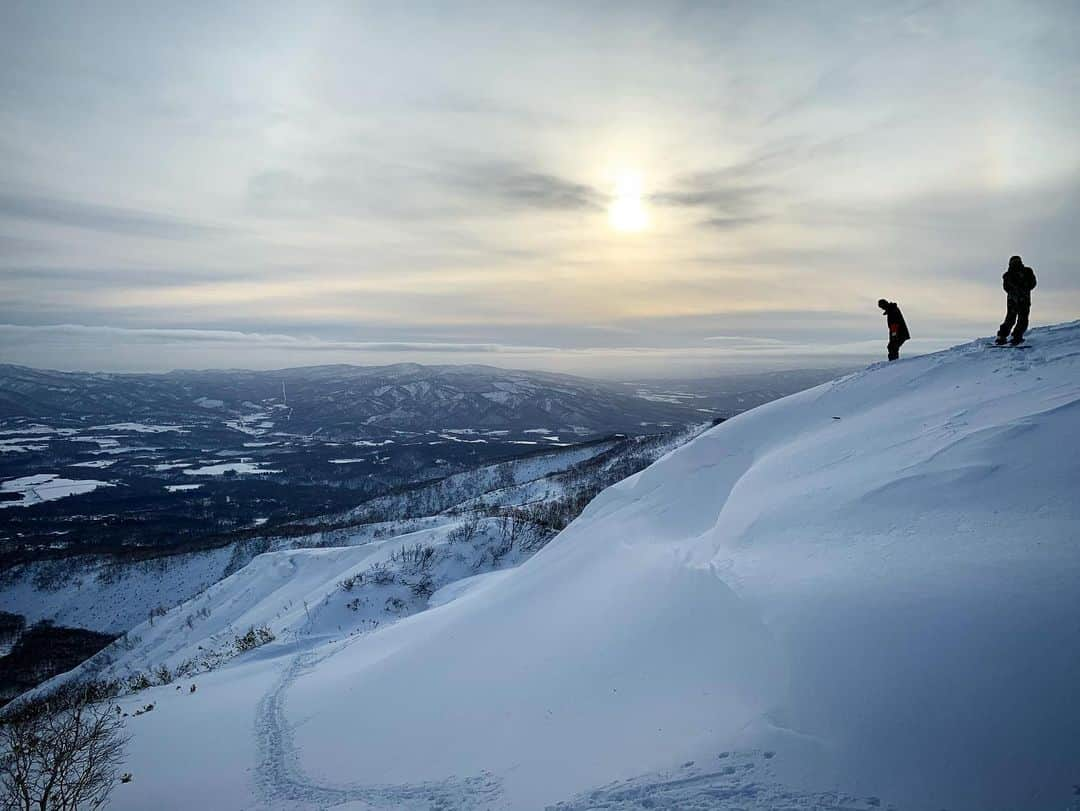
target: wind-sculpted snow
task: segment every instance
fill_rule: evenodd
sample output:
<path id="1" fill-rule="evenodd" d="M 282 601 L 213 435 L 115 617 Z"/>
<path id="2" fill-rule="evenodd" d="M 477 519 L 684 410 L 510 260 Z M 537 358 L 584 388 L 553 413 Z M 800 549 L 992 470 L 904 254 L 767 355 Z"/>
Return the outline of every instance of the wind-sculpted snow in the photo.
<path id="1" fill-rule="evenodd" d="M 1080 457 L 1080 322 L 1031 331 L 1029 351 L 988 350 L 983 342 L 868 369 L 737 416 L 599 495 L 554 541 L 517 568 L 443 592 L 429 609 L 366 633 L 337 632 L 329 612 L 315 612 L 308 633 L 259 649 L 201 678 L 197 694 L 166 687 L 144 691 L 128 703 L 160 702 L 155 712 L 132 719 L 132 783 L 114 793 L 116 807 L 341 808 L 880 808 L 973 810 L 1066 808 L 1080 776 L 1080 587 Z M 338 564 L 344 576 L 363 565 L 356 551 L 325 550 L 317 576 L 281 570 L 287 557 L 273 560 L 281 588 L 269 602 L 298 604 Z"/>

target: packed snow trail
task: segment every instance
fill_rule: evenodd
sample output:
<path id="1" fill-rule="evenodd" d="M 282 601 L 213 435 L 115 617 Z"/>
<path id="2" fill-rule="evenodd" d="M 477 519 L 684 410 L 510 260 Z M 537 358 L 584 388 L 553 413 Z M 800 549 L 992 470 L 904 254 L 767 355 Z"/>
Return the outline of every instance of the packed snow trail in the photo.
<path id="1" fill-rule="evenodd" d="M 637 808 L 882 808 L 984 811 L 1067 808 L 1080 775 L 1080 587 L 1080 326 L 1080 322 L 1031 331 L 1031 350 L 1009 353 L 987 349 L 985 339 L 940 353 L 879 365 L 735 417 L 603 493 L 552 543 L 520 567 L 485 578 L 423 612 L 357 637 L 313 636 L 300 661 L 290 646 L 269 646 L 206 676 L 191 697 L 159 687 L 124 702 L 160 701 L 155 712 L 132 719 L 134 783 L 117 788 L 115 807 L 359 808 L 400 801 L 480 808 Z M 281 602 L 296 577 L 295 607 L 305 595 L 304 565 L 330 566 L 336 553 L 327 550 L 281 575 Z M 752 778 L 717 765 L 723 752 L 760 752 Z"/>
<path id="2" fill-rule="evenodd" d="M 317 666 L 320 661 L 309 651 L 301 651 L 295 655 L 273 688 L 260 701 L 257 710 L 255 733 L 258 745 L 258 760 L 255 780 L 266 807 L 281 807 L 287 803 L 299 808 L 328 808 L 349 803 L 362 803 L 363 807 L 405 809 L 409 808 L 432 809 L 484 806 L 495 800 L 500 792 L 498 781 L 486 775 L 461 780 L 447 779 L 436 782 L 396 786 L 362 785 L 329 785 L 315 782 L 302 773 L 293 745 L 290 725 L 286 717 L 284 704 L 286 692 L 299 675 Z"/>

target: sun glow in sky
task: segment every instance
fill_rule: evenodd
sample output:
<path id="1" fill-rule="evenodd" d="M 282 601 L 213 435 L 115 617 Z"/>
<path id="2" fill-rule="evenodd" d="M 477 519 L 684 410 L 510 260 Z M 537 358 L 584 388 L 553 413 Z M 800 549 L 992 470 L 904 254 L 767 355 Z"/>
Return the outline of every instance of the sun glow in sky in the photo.
<path id="1" fill-rule="evenodd" d="M 640 231 L 648 225 L 648 217 L 642 199 L 642 192 L 640 176 L 631 172 L 623 172 L 619 178 L 609 210 L 609 218 L 613 227 L 619 231 L 626 232 L 633 232 Z"/>
<path id="2" fill-rule="evenodd" d="M 1033 324 L 1070 320 L 1080 312 L 1080 112 L 1075 89 L 1080 70 L 1080 4 L 1048 0 L 864 3 L 579 3 L 415 4 L 333 2 L 235 4 L 73 3 L 0 3 L 0 361 L 63 368 L 277 367 L 320 363 L 471 362 L 627 377 L 839 362 L 882 356 L 884 327 L 876 300 L 900 301 L 919 351 L 991 334 L 1005 313 L 999 275 L 1016 252 L 1038 272 Z"/>

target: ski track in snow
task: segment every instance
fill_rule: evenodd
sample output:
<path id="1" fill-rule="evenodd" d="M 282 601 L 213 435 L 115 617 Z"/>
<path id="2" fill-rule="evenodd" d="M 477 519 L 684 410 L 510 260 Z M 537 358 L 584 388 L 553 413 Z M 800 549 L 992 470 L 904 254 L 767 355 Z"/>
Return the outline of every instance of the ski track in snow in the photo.
<path id="1" fill-rule="evenodd" d="M 285 709 L 287 692 L 296 680 L 333 656 L 336 650 L 319 656 L 299 642 L 300 650 L 289 660 L 276 684 L 259 700 L 255 724 L 258 761 L 254 778 L 266 808 L 293 809 L 332 808 L 353 803 L 375 808 L 442 810 L 492 808 L 502 794 L 500 778 L 487 772 L 473 777 L 395 785 L 339 785 L 319 782 L 302 772 Z M 675 770 L 658 772 L 612 783 L 548 807 L 545 811 L 569 811 L 663 809 L 754 811 L 897 811 L 895 805 L 883 805 L 878 797 L 859 798 L 842 792 L 795 793 L 777 782 L 770 763 L 775 753 L 758 749 L 719 753 L 715 765 L 703 766 L 690 761 Z"/>
<path id="2" fill-rule="evenodd" d="M 255 724 L 258 757 L 254 780 L 268 808 L 330 808 L 348 803 L 362 803 L 368 806 L 401 809 L 450 809 L 489 806 L 501 793 L 500 781 L 489 773 L 462 779 L 450 778 L 439 781 L 397 785 L 337 785 L 321 783 L 305 775 L 299 763 L 292 737 L 292 729 L 285 712 L 286 694 L 296 679 L 312 669 L 320 662 L 332 656 L 333 652 L 317 657 L 311 651 L 301 649 L 289 662 L 278 681 L 258 703 Z"/>
<path id="3" fill-rule="evenodd" d="M 263 696 L 258 705 L 255 724 L 258 758 L 255 781 L 266 808 L 287 809 L 332 808 L 355 802 L 374 808 L 441 810 L 491 808 L 501 796 L 501 780 L 488 772 L 473 777 L 395 785 L 338 785 L 320 782 L 306 775 L 300 766 L 285 708 L 287 692 L 296 680 L 333 656 L 336 650 L 318 657 L 299 642 L 301 649 L 291 658 L 275 685 Z M 898 811 L 874 796 L 859 798 L 842 792 L 794 793 L 777 781 L 770 764 L 775 753 L 756 749 L 719 753 L 715 765 L 704 766 L 689 761 L 676 770 L 658 772 L 616 782 L 583 793 L 570 800 L 546 806 L 546 811 L 591 811 L 595 809 L 634 811 L 641 809 L 761 811 Z"/>

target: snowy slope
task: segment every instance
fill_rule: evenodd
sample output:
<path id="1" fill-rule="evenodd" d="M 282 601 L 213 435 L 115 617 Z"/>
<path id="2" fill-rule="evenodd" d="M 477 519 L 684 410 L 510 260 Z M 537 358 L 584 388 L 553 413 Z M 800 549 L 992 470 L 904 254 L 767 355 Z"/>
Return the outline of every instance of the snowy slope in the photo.
<path id="1" fill-rule="evenodd" d="M 22 614 L 30 625 L 45 620 L 64 626 L 85 628 L 102 632 L 120 634 L 143 621 L 151 611 L 172 605 L 201 591 L 225 576 L 234 553 L 230 546 L 216 549 L 148 560 L 120 562 L 102 558 L 68 561 L 46 561 L 21 566 L 0 578 L 0 610 Z"/>
<path id="2" fill-rule="evenodd" d="M 145 620 L 151 612 L 177 605 L 214 584 L 251 559 L 250 546 L 261 551 L 333 545 L 361 545 L 377 538 L 408 534 L 427 525 L 440 524 L 452 528 L 455 519 L 440 514 L 448 508 L 486 506 L 511 505 L 527 500 L 525 494 L 538 498 L 547 493 L 559 495 L 557 475 L 620 445 L 615 440 L 588 443 L 483 466 L 404 492 L 371 499 L 337 520 L 345 527 L 332 533 L 318 532 L 295 538 L 268 538 L 230 544 L 221 548 L 133 561 L 97 556 L 22 564 L 0 576 L 0 610 L 23 614 L 29 624 L 43 620 L 110 633 L 123 633 Z M 684 440 L 689 433 L 677 433 L 663 439 L 673 444 Z"/>
<path id="3" fill-rule="evenodd" d="M 265 627 L 277 638 L 290 641 L 365 633 L 457 597 L 492 573 L 519 564 L 544 546 L 558 532 L 549 523 L 567 515 L 556 510 L 534 514 L 514 508 L 581 505 L 606 482 L 624 478 L 634 466 L 642 467 L 706 429 L 704 425 L 679 432 L 594 443 L 482 467 L 394 495 L 374 499 L 352 513 L 354 520 L 394 514 L 395 519 L 352 525 L 293 538 L 267 538 L 213 550 L 135 562 L 90 562 L 76 569 L 68 560 L 33 565 L 0 588 L 0 604 L 30 608 L 30 621 L 81 619 L 127 634 L 110 647 L 61 679 L 119 680 L 126 684 L 191 676 L 220 666 L 236 654 L 234 643 L 248 628 Z"/>
<path id="4" fill-rule="evenodd" d="M 981 342 L 869 369 L 737 416 L 603 493 L 555 540 L 525 564 L 437 594 L 434 607 L 372 632 L 348 636 L 298 632 L 199 679 L 198 693 L 155 687 L 124 701 L 130 708 L 153 700 L 155 711 L 130 720 L 132 784 L 117 787 L 117 808 L 536 808 L 562 802 L 565 808 L 816 807 L 978 810 L 1064 808 L 1080 775 L 1080 498 L 1080 322 L 1030 332 L 1030 350 L 990 349 Z M 270 622 L 283 604 L 300 604 L 313 585 L 307 574 L 280 571 L 276 598 L 244 619 Z M 324 552 L 315 580 L 361 564 L 350 552 Z"/>
<path id="5" fill-rule="evenodd" d="M 265 628 L 273 635 L 274 648 L 288 650 L 369 632 L 434 605 L 442 604 L 477 586 L 484 577 L 520 563 L 528 555 L 519 546 L 495 557 L 490 552 L 504 540 L 499 519 L 480 519 L 467 540 L 454 534 L 468 519 L 444 522 L 428 528 L 354 546 L 284 550 L 263 554 L 235 573 L 172 610 L 140 623 L 116 643 L 52 683 L 74 679 L 128 680 L 141 674 L 156 682 L 163 666 L 172 680 L 200 676 L 236 656 L 236 640 L 250 629 Z"/>

